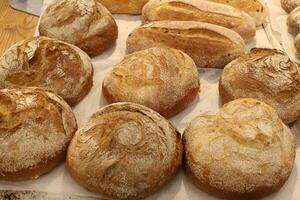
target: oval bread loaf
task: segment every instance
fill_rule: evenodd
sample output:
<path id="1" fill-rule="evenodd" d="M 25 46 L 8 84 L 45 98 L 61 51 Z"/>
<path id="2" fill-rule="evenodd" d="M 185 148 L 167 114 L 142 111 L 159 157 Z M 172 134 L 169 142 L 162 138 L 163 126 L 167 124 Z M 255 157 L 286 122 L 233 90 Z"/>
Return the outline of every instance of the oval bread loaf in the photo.
<path id="1" fill-rule="evenodd" d="M 105 6 L 111 13 L 116 14 L 140 14 L 144 5 L 150 0 L 96 0 Z"/>
<path id="2" fill-rule="evenodd" d="M 90 59 L 87 54 L 77 47 L 73 45 L 54 39 L 43 37 L 36 37 L 25 41 L 23 41 L 11 47 L 4 53 L 0 59 L 0 88 L 17 87 L 15 86 L 26 87 L 32 86 L 35 87 L 41 87 L 50 90 L 64 98 L 70 105 L 75 105 L 87 95 L 93 84 L 93 68 Z"/>
<path id="3" fill-rule="evenodd" d="M 166 117 L 170 117 L 178 113 L 186 107 L 195 99 L 199 92 L 200 88 L 200 82 L 197 68 L 193 60 L 186 54 L 180 50 L 158 47 L 148 49 L 139 51 L 128 55 L 108 73 L 103 82 L 102 92 L 109 103 L 122 102 L 131 102 L 140 104 L 148 107 L 156 111 Z"/>
<path id="4" fill-rule="evenodd" d="M 253 39 L 256 33 L 256 26 L 254 20 L 246 13 L 242 11 L 236 9 L 230 6 L 225 5 L 211 2 L 204 0 L 152 0 L 147 3 L 143 9 L 142 16 L 143 22 L 147 22 L 165 20 L 192 21 L 197 21 L 202 22 L 209 23 L 222 26 L 230 29 L 235 31 L 241 35 L 243 39 L 247 42 Z"/>
<path id="5" fill-rule="evenodd" d="M 284 10 L 288 13 L 289 13 L 297 7 L 300 6 L 300 0 L 281 0 L 281 5 Z"/>
<path id="6" fill-rule="evenodd" d="M 260 101 L 253 99 L 238 99 L 224 105 L 215 115 L 205 115 L 196 117 L 189 125 L 185 131 L 183 137 L 183 141 L 185 153 L 185 167 L 186 171 L 196 186 L 205 191 L 212 194 L 229 200 L 238 199 L 242 200 L 257 199 L 277 191 L 281 188 L 288 179 L 292 171 L 295 159 L 296 150 L 294 136 L 289 128 L 283 124 L 275 110 L 268 105 Z"/>
<path id="7" fill-rule="evenodd" d="M 181 136 L 171 124 L 171 123 L 154 111 L 148 108 L 138 104 L 128 103 L 116 103 L 103 108 L 96 112 L 82 128 L 76 132 L 68 149 L 67 162 L 67 168 L 72 177 L 87 189 L 113 199 L 141 199 L 151 194 L 160 189 L 172 179 L 181 165 L 182 159 L 182 149 Z"/>
<path id="8" fill-rule="evenodd" d="M 231 62 L 224 69 L 220 81 L 219 88 L 221 99 L 225 102 L 240 98 L 255 98 L 265 102 L 276 109 L 283 122 L 290 123 L 296 120 L 300 117 L 300 72 L 297 66 L 289 58 L 284 52 L 273 49 L 252 49 L 251 52 L 246 54 Z"/>
<path id="9" fill-rule="evenodd" d="M 70 107 L 59 97 L 53 93 L 37 88 L 25 88 L 21 89 L 4 89 L 0 90 L 0 118 L 1 116 L 0 127 L 1 131 L 0 138 L 0 179 L 11 181 L 17 181 L 37 178 L 41 175 L 46 173 L 65 160 L 66 150 L 77 128 L 76 119 Z"/>
<path id="10" fill-rule="evenodd" d="M 287 20 L 288 32 L 295 36 L 299 33 L 300 33 L 300 7 L 298 7 L 294 9 L 288 16 Z"/>
<path id="11" fill-rule="evenodd" d="M 93 0 L 55 0 L 51 2 L 42 15 L 40 19 L 39 30 L 40 35 L 64 41 L 76 45 L 91 56 L 94 56 L 99 54 L 111 46 L 116 41 L 118 34 L 117 24 L 108 10 L 101 4 Z"/>
<path id="12" fill-rule="evenodd" d="M 255 21 L 257 26 L 261 25 L 266 21 L 267 13 L 267 12 L 264 6 L 260 1 L 261 0 L 207 0 L 209 1 L 223 4 L 231 6 L 241 10 L 249 14 Z"/>
<path id="13" fill-rule="evenodd" d="M 181 50 L 189 55 L 195 62 L 199 68 L 223 68 L 227 63 L 243 54 L 245 50 L 245 45 L 243 40 L 239 34 L 229 29 L 219 26 L 207 23 L 187 21 L 156 21 L 144 25 L 135 29 L 129 36 L 127 40 L 127 49 L 129 53 L 157 46 L 174 48 Z"/>

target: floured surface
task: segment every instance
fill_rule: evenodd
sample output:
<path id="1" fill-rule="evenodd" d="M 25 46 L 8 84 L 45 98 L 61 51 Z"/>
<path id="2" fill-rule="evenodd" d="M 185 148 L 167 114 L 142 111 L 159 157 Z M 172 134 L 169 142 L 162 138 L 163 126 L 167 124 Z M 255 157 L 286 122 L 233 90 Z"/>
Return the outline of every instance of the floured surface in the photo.
<path id="1" fill-rule="evenodd" d="M 100 56 L 92 58 L 95 72 L 94 77 L 94 85 L 91 91 L 85 98 L 85 99 L 74 108 L 79 127 L 83 125 L 94 112 L 107 104 L 101 93 L 102 82 L 107 72 L 116 64 L 122 60 L 126 52 L 126 40 L 129 33 L 141 23 L 138 16 L 118 15 L 114 15 L 119 27 L 120 32 L 117 44 Z M 171 121 L 181 133 L 189 122 L 198 115 L 202 113 L 213 112 L 217 111 L 221 104 L 218 89 L 218 81 L 220 76 L 221 70 L 206 69 L 208 70 L 200 70 L 201 82 L 201 92 L 198 98 L 186 109 L 171 119 Z M 82 196 L 86 195 L 93 196 L 97 196 L 87 191 L 74 181 L 68 174 L 65 168 L 65 165 L 61 165 L 48 174 L 34 181 L 18 182 L 14 183 L 0 182 L 0 189 L 23 190 L 35 190 L 66 195 L 78 195 Z M 150 200 L 200 200 L 218 200 L 218 199 L 201 191 L 196 188 L 181 170 L 174 180 L 160 191 L 148 198 Z M 279 192 L 263 199 L 266 200 L 300 200 L 300 194 L 300 180 L 296 175 L 300 176 L 300 158 L 296 156 L 296 162 L 292 174 L 288 181 Z M 246 46 L 248 50 L 253 47 L 275 47 L 280 48 L 274 39 L 274 35 L 265 35 L 265 29 L 258 27 L 256 39 Z M 300 136 L 300 121 L 298 120 L 292 127 L 294 133 Z M 296 150 L 300 153 L 300 149 Z"/>

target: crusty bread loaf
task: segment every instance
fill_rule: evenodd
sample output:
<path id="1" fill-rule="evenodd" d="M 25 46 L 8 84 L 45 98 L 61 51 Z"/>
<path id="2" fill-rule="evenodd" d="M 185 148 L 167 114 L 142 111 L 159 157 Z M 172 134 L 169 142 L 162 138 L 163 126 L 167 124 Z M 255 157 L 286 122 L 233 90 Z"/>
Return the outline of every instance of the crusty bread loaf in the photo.
<path id="1" fill-rule="evenodd" d="M 281 5 L 284 10 L 288 13 L 289 13 L 297 7 L 300 6 L 300 0 L 281 0 Z"/>
<path id="2" fill-rule="evenodd" d="M 265 9 L 263 4 L 258 0 L 210 0 L 208 1 L 224 4 L 229 5 L 246 12 L 251 16 L 252 16 L 255 21 L 257 26 L 261 25 L 266 21 L 267 13 L 266 9 Z"/>
<path id="3" fill-rule="evenodd" d="M 65 160 L 65 156 L 67 147 L 77 128 L 76 119 L 71 109 L 61 98 L 50 92 L 36 88 L 24 88 L 22 89 L 4 89 L 0 90 L 0 114 L 1 118 L 0 125 L 1 130 L 0 139 L 0 179 L 15 181 L 39 178 L 39 176 L 48 172 L 53 168 Z"/>
<path id="4" fill-rule="evenodd" d="M 169 122 L 153 110 L 138 104 L 128 103 L 116 103 L 103 108 L 96 112 L 82 128 L 76 132 L 68 149 L 67 162 L 67 169 L 72 177 L 83 186 L 91 191 L 96 192 L 113 199 L 139 199 L 147 196 L 158 190 L 168 183 L 175 174 L 181 165 L 182 157 L 182 149 L 181 136 Z"/>
<path id="5" fill-rule="evenodd" d="M 300 117 L 300 73 L 298 68 L 289 58 L 284 52 L 273 49 L 252 49 L 251 52 L 242 56 L 228 64 L 224 69 L 220 80 L 219 89 L 221 98 L 224 102 L 228 102 L 234 99 L 247 97 L 251 98 L 255 98 L 265 102 L 275 108 L 282 120 L 286 123 L 291 123 Z"/>
<path id="6" fill-rule="evenodd" d="M 222 26 L 230 29 L 235 31 L 241 35 L 243 39 L 247 42 L 253 39 L 255 35 L 256 31 L 256 26 L 254 20 L 249 15 L 244 12 L 229 6 L 217 3 L 210 2 L 205 0 L 152 0 L 147 3 L 143 9 L 142 16 L 143 22 L 147 22 L 165 20 L 192 21 L 197 21 L 202 22 L 209 23 Z"/>
<path id="7" fill-rule="evenodd" d="M 136 52 L 128 55 L 108 73 L 103 82 L 103 87 L 102 92 L 109 103 L 122 102 L 131 102 L 141 104 L 154 110 L 166 117 L 170 117 L 178 113 L 186 107 L 195 99 L 199 92 L 200 88 L 200 81 L 196 65 L 192 59 L 186 54 L 180 50 L 158 47 L 152 48 Z"/>
<path id="8" fill-rule="evenodd" d="M 229 62 L 243 54 L 245 49 L 245 45 L 243 40 L 239 34 L 229 29 L 219 26 L 201 22 L 183 21 L 156 21 L 144 25 L 135 29 L 129 36 L 127 40 L 127 49 L 129 53 L 157 46 L 179 49 L 188 54 L 195 62 L 199 68 L 222 68 Z"/>
<path id="9" fill-rule="evenodd" d="M 5 88 L 18 86 L 23 87 L 33 86 L 36 87 L 41 87 L 50 90 L 64 98 L 70 105 L 74 105 L 83 99 L 90 90 L 93 84 L 93 68 L 90 59 L 87 54 L 78 48 L 70 44 L 57 40 L 44 37 L 37 37 L 24 41 L 23 41 L 11 47 L 4 53 L 0 59 L 0 88 Z"/>
<path id="10" fill-rule="evenodd" d="M 140 14 L 144 5 L 150 0 L 96 0 L 105 6 L 111 13 L 116 14 Z"/>
<path id="11" fill-rule="evenodd" d="M 91 56 L 97 55 L 99 54 L 108 48 L 116 41 L 118 33 L 117 25 L 109 11 L 102 5 L 94 0 L 55 0 L 51 2 L 42 15 L 40 19 L 39 31 L 40 35 L 61 40 L 76 45 Z"/>
<path id="12" fill-rule="evenodd" d="M 287 20 L 288 32 L 295 36 L 299 33 L 300 33 L 300 7 L 298 7 L 294 9 L 288 16 Z"/>
<path id="13" fill-rule="evenodd" d="M 191 178 L 196 186 L 205 191 L 212 194 L 229 200 L 236 199 L 246 200 L 247 199 L 256 199 L 274 192 L 280 189 L 288 179 L 292 171 L 295 158 L 295 140 L 291 131 L 287 126 L 283 124 L 275 110 L 268 105 L 260 101 L 253 99 L 238 99 L 223 106 L 217 114 L 213 115 L 205 115 L 197 117 L 190 123 L 183 135 L 183 141 L 185 153 L 185 160 L 186 172 Z"/>

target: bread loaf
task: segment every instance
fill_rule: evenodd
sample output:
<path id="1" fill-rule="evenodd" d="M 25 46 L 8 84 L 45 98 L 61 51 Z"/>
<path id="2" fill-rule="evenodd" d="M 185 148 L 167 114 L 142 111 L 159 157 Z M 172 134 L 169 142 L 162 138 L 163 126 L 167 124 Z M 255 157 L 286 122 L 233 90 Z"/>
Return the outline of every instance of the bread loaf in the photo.
<path id="1" fill-rule="evenodd" d="M 64 98 L 70 105 L 75 105 L 85 97 L 90 90 L 93 84 L 93 68 L 90 59 L 87 54 L 78 48 L 70 44 L 54 39 L 43 37 L 36 37 L 25 41 L 23 41 L 11 47 L 4 53 L 0 59 L 0 88 L 17 87 L 15 86 L 26 87 L 31 86 L 44 88 L 50 90 Z"/>
<path id="2" fill-rule="evenodd" d="M 61 98 L 50 92 L 36 88 L 25 88 L 23 89 L 4 89 L 0 90 L 0 114 L 1 118 L 0 125 L 1 130 L 0 139 L 0 179 L 11 181 L 18 181 L 38 178 L 39 176 L 48 172 L 65 160 L 65 156 L 68 145 L 77 128 L 76 120 L 71 109 Z"/>
<path id="3" fill-rule="evenodd" d="M 186 54 L 179 50 L 157 47 L 152 48 L 136 52 L 128 55 L 110 71 L 103 81 L 103 87 L 102 91 L 104 95 L 109 103 L 122 102 L 132 102 L 144 105 L 158 112 L 165 117 L 170 117 L 176 114 L 182 110 L 187 106 L 195 99 L 199 92 L 200 86 L 200 82 L 197 68 L 193 60 Z"/>
<path id="4" fill-rule="evenodd" d="M 143 10 L 142 15 L 143 22 L 147 22 L 165 20 L 192 21 L 197 21 L 202 22 L 209 23 L 222 26 L 230 29 L 235 31 L 241 35 L 244 40 L 248 42 L 254 38 L 256 31 L 256 26 L 254 20 L 249 15 L 230 6 L 225 5 L 211 2 L 204 0 L 151 0 L 145 6 Z"/>
<path id="5" fill-rule="evenodd" d="M 281 0 L 281 5 L 284 10 L 288 13 L 289 13 L 297 7 L 300 6 L 300 0 Z"/>
<path id="6" fill-rule="evenodd" d="M 118 14 L 140 14 L 144 5 L 150 0 L 96 0 L 105 6 L 111 13 Z"/>
<path id="7" fill-rule="evenodd" d="M 181 50 L 186 53 L 195 61 L 196 65 L 200 68 L 208 67 L 209 68 L 222 68 L 232 60 L 243 54 L 245 49 L 245 45 L 243 40 L 239 34 L 229 29 L 219 26 L 201 22 L 181 21 L 156 21 L 144 25 L 134 30 L 129 36 L 127 40 L 127 49 L 129 53 L 157 46 L 164 47 L 169 47 Z"/>
<path id="8" fill-rule="evenodd" d="M 290 129 L 282 123 L 277 113 L 273 108 L 262 102 L 254 99 L 238 99 L 225 105 L 214 115 L 204 115 L 196 117 L 189 125 L 183 135 L 183 141 L 185 153 L 185 165 L 186 173 L 189 175 L 196 186 L 205 191 L 212 194 L 229 200 L 236 199 L 257 199 L 279 190 L 288 179 L 292 171 L 295 158 L 295 139 Z"/>
<path id="9" fill-rule="evenodd" d="M 287 20 L 288 32 L 295 36 L 299 33 L 300 33 L 300 7 L 298 7 L 294 9 L 288 16 Z"/>
<path id="10" fill-rule="evenodd" d="M 76 45 L 91 56 L 94 56 L 99 54 L 111 46 L 116 41 L 118 33 L 117 25 L 109 11 L 102 5 L 94 0 L 55 0 L 51 2 L 42 15 L 40 19 L 39 30 L 40 35 L 61 40 Z"/>
<path id="11" fill-rule="evenodd" d="M 300 32 L 295 38 L 295 46 L 298 56 L 300 55 Z"/>
<path id="12" fill-rule="evenodd" d="M 267 13 L 266 9 L 265 9 L 263 4 L 258 0 L 210 0 L 208 1 L 224 4 L 229 5 L 248 13 L 255 21 L 257 26 L 261 25 L 266 21 Z"/>
<path id="13" fill-rule="evenodd" d="M 255 98 L 265 102 L 275 108 L 282 120 L 286 123 L 291 123 L 300 117 L 300 73 L 298 68 L 288 57 L 284 52 L 273 49 L 252 49 L 251 52 L 246 54 L 231 62 L 225 67 L 220 80 L 219 89 L 221 98 L 224 102 L 228 102 L 234 99 L 249 97 L 250 98 Z"/>
<path id="14" fill-rule="evenodd" d="M 83 186 L 89 190 L 113 199 L 141 199 L 153 193 L 161 188 L 170 181 L 181 165 L 182 157 L 182 149 L 181 136 L 169 122 L 157 113 L 150 109 L 139 104 L 127 103 L 116 103 L 103 108 L 96 112 L 82 128 L 77 131 L 68 149 L 67 162 L 67 169 L 72 177 Z"/>

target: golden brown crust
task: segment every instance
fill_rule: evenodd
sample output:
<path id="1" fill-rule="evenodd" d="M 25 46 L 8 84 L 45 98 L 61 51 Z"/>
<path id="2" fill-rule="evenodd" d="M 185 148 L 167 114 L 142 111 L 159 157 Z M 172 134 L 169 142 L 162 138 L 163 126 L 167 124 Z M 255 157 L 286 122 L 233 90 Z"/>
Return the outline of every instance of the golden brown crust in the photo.
<path id="1" fill-rule="evenodd" d="M 196 65 L 191 58 L 180 50 L 157 47 L 152 48 L 136 52 L 128 55 L 107 74 L 103 82 L 102 91 L 104 96 L 109 103 L 124 102 L 131 102 L 140 104 L 148 107 L 166 117 L 170 117 L 178 113 L 186 107 L 195 99 L 199 92 L 200 88 L 200 81 Z"/>
<path id="2" fill-rule="evenodd" d="M 76 119 L 70 107 L 59 97 L 50 92 L 36 88 L 26 88 L 22 89 L 4 89 L 0 90 L 0 113 L 1 119 L 0 128 L 1 132 L 0 137 L 0 179 L 15 181 L 33 179 L 37 178 L 43 174 L 48 172 L 64 160 L 67 148 L 70 141 L 77 128 Z"/>
<path id="3" fill-rule="evenodd" d="M 144 5 L 150 0 L 97 0 L 97 1 L 105 6 L 111 13 L 116 14 L 140 14 Z"/>
<path id="4" fill-rule="evenodd" d="M 156 21 L 144 25 L 134 30 L 129 36 L 127 40 L 127 49 L 129 53 L 157 46 L 162 47 L 168 47 L 181 50 L 189 55 L 196 63 L 197 67 L 202 68 L 208 67 L 209 68 L 222 68 L 231 61 L 244 53 L 245 45 L 243 40 L 239 34 L 229 29 L 219 26 L 211 24 L 191 21 Z"/>
<path id="5" fill-rule="evenodd" d="M 111 14 L 109 12 L 103 5 L 92 0 L 79 1 L 73 0 L 54 0 L 47 8 L 41 17 L 39 28 L 40 35 L 58 39 L 76 45 L 90 55 L 94 56 L 99 54 L 114 44 L 118 35 L 118 30 L 117 25 Z"/>
<path id="6" fill-rule="evenodd" d="M 50 90 L 59 95 L 67 101 L 69 105 L 75 105 L 83 99 L 90 90 L 93 84 L 93 67 L 90 59 L 86 53 L 74 46 L 61 41 L 44 37 L 36 37 L 16 44 L 7 50 L 0 59 L 0 88 L 17 87 L 41 87 Z"/>
<path id="7" fill-rule="evenodd" d="M 138 199 L 143 198 L 153 193 L 163 187 L 175 175 L 181 164 L 182 158 L 182 149 L 181 136 L 171 124 L 157 113 L 146 107 L 137 104 L 129 103 L 116 103 L 103 108 L 94 114 L 83 128 L 77 131 L 68 149 L 67 162 L 67 168 L 72 177 L 83 186 L 90 190 L 101 194 L 111 198 L 124 199 Z"/>
<path id="8" fill-rule="evenodd" d="M 254 199 L 262 197 L 279 190 L 287 180 L 292 171 L 295 158 L 295 143 L 293 135 L 290 130 L 282 123 L 275 110 L 266 104 L 257 100 L 251 99 L 238 99 L 227 104 L 214 115 L 206 115 L 195 118 L 190 124 L 184 133 L 183 138 L 183 143 L 185 151 L 185 164 L 186 172 L 191 178 L 196 186 L 205 191 L 216 196 L 227 199 Z"/>
<path id="9" fill-rule="evenodd" d="M 281 0 L 281 5 L 284 10 L 288 13 L 289 13 L 297 7 L 300 6 L 300 1 L 298 0 Z"/>
<path id="10" fill-rule="evenodd" d="M 203 0 L 152 0 L 144 6 L 142 14 L 142 18 L 144 23 L 146 22 L 165 20 L 192 21 L 196 21 L 214 24 L 225 27 L 239 33 L 246 42 L 251 41 L 254 37 L 256 33 L 256 26 L 254 20 L 247 14 L 230 6 L 225 5 L 211 2 Z"/>
<path id="11" fill-rule="evenodd" d="M 255 21 L 257 26 L 262 25 L 265 21 L 267 16 L 267 12 L 262 3 L 258 0 L 208 0 L 213 2 L 225 4 L 236 8 L 241 10 L 249 14 Z"/>
<path id="12" fill-rule="evenodd" d="M 298 68 L 288 57 L 284 52 L 273 49 L 268 49 L 259 48 L 255 49 L 252 49 L 250 53 L 246 54 L 231 62 L 225 67 L 220 80 L 219 86 L 221 99 L 225 102 L 240 98 L 255 98 L 265 102 L 275 108 L 283 121 L 288 124 L 296 120 L 300 117 L 300 73 Z"/>

